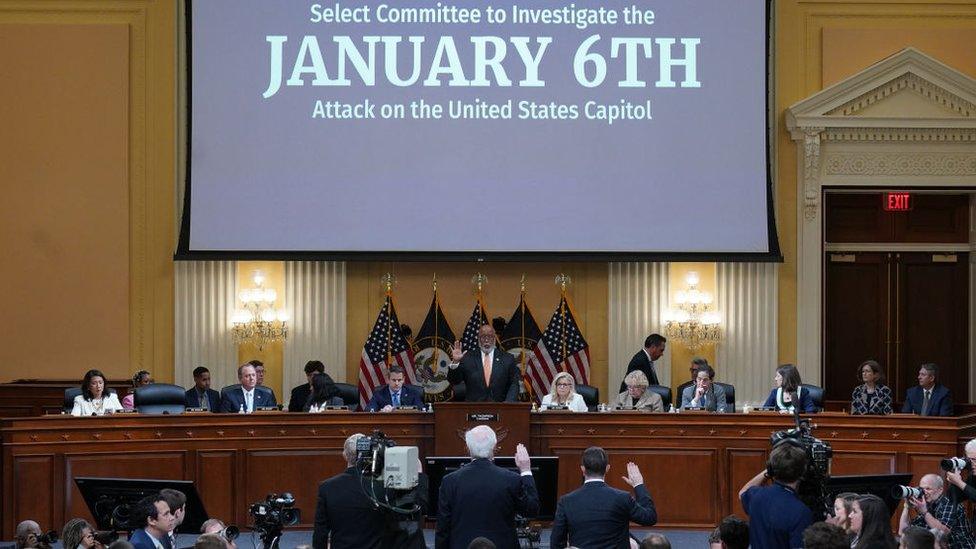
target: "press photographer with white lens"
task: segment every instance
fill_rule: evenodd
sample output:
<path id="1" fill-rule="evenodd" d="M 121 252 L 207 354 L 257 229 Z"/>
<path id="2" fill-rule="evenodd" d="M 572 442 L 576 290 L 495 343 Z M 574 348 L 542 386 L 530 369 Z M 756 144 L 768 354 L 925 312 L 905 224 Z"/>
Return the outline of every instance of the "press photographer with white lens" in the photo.
<path id="1" fill-rule="evenodd" d="M 899 535 L 910 526 L 918 526 L 943 532 L 949 549 L 973 548 L 976 544 L 970 524 L 961 505 L 951 500 L 945 492 L 942 478 L 934 473 L 923 476 L 919 484 L 923 493 L 921 498 L 914 495 L 906 498 L 899 522 Z M 910 520 L 910 509 L 914 511 L 914 518 Z"/>
<path id="2" fill-rule="evenodd" d="M 964 467 L 950 466 L 947 470 L 946 465 L 951 465 L 951 460 L 943 460 L 944 464 L 943 469 L 946 469 L 946 481 L 950 484 L 949 491 L 949 497 L 955 502 L 959 503 L 967 500 L 972 501 L 976 501 L 976 467 L 976 438 L 968 442 L 964 447 L 966 458 Z M 964 481 L 962 477 L 965 470 L 967 477 Z"/>

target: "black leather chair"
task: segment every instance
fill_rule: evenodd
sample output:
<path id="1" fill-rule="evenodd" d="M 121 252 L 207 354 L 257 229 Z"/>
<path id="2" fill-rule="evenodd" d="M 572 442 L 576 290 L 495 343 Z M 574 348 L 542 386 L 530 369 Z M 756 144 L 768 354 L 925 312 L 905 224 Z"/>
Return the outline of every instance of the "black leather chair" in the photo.
<path id="1" fill-rule="evenodd" d="M 452 402 L 461 402 L 465 401 L 466 391 L 466 386 L 464 382 L 462 382 L 452 386 L 453 393 Z"/>
<path id="2" fill-rule="evenodd" d="M 583 397 L 585 403 L 590 411 L 595 411 L 599 403 L 599 391 L 598 387 L 587 385 L 577 384 L 575 387 L 575 391 Z"/>
<path id="3" fill-rule="evenodd" d="M 668 411 L 669 408 L 672 402 L 672 391 L 670 387 L 659 385 L 651 385 L 646 390 L 657 393 L 661 398 L 663 403 L 664 411 Z"/>
<path id="4" fill-rule="evenodd" d="M 64 390 L 63 409 L 65 413 L 71 413 L 75 397 L 81 395 L 82 391 L 80 387 L 71 387 Z M 105 390 L 107 394 L 115 394 L 116 390 L 110 388 Z"/>
<path id="5" fill-rule="evenodd" d="M 342 399 L 345 405 L 349 407 L 352 410 L 356 410 L 359 405 L 359 396 L 358 387 L 355 385 L 347 383 L 334 383 L 339 395 Z"/>
<path id="6" fill-rule="evenodd" d="M 815 408 L 815 412 L 819 412 L 823 411 L 824 393 L 824 389 L 818 386 L 809 384 L 801 384 L 802 390 L 805 392 L 809 392 Z"/>
<path id="7" fill-rule="evenodd" d="M 134 407 L 141 414 L 181 414 L 185 412 L 185 389 L 179 385 L 160 383 L 156 383 L 136 388 L 134 392 Z"/>
<path id="8" fill-rule="evenodd" d="M 735 412 L 735 386 L 727 383 L 714 382 L 714 384 L 723 388 L 726 396 L 726 400 L 728 407 L 728 412 L 733 413 Z"/>
<path id="9" fill-rule="evenodd" d="M 679 385 L 676 389 L 674 393 L 675 405 L 677 408 L 682 403 L 684 389 L 695 384 L 693 381 L 688 381 Z"/>

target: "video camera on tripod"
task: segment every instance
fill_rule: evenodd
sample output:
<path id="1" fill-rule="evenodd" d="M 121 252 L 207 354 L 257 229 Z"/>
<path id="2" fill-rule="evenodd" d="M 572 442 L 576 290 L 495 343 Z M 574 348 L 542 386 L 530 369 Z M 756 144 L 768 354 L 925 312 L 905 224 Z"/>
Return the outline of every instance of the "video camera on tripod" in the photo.
<path id="1" fill-rule="evenodd" d="M 268 495 L 264 501 L 257 502 L 251 505 L 248 510 L 254 521 L 254 530 L 259 533 L 263 544 L 266 549 L 277 547 L 284 526 L 291 526 L 299 523 L 301 519 L 300 510 L 294 507 L 295 499 L 292 494 L 285 492 L 279 495 L 274 493 Z"/>
<path id="2" fill-rule="evenodd" d="M 385 436 L 382 431 L 375 430 L 371 436 L 363 436 L 356 441 L 357 463 L 357 468 L 363 476 L 382 481 L 384 488 L 394 490 L 409 490 L 417 487 L 418 481 L 419 448 L 412 446 L 397 446 L 393 440 Z"/>
<path id="3" fill-rule="evenodd" d="M 776 432 L 771 435 L 770 439 L 772 448 L 783 443 L 792 444 L 804 449 L 807 459 L 807 466 L 799 482 L 797 490 L 797 496 L 813 513 L 815 521 L 823 520 L 829 513 L 833 502 L 828 502 L 827 481 L 830 476 L 830 466 L 832 455 L 832 449 L 829 444 L 813 436 L 812 431 L 813 427 L 809 418 L 801 418 L 798 409 L 794 407 L 795 428 Z"/>

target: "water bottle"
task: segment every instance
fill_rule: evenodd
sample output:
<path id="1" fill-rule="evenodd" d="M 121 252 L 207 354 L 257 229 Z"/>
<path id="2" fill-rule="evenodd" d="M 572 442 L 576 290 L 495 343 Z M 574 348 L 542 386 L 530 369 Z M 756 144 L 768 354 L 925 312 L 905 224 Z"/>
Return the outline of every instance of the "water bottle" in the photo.
<path id="1" fill-rule="evenodd" d="M 239 414 L 244 414 L 246 413 L 245 408 L 243 403 L 240 405 Z"/>

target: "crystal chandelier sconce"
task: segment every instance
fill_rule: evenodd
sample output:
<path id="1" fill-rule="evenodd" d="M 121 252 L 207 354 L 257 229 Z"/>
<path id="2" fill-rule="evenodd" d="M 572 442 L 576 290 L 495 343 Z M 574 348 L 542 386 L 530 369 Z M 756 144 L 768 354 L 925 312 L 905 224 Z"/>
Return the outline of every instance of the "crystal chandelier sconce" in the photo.
<path id="1" fill-rule="evenodd" d="M 712 309 L 713 295 L 698 289 L 700 278 L 696 272 L 690 272 L 685 276 L 686 289 L 678 292 L 675 296 L 675 306 L 665 314 L 665 332 L 668 338 L 693 350 L 719 342 L 721 338 L 720 322 L 721 318 L 719 314 Z"/>
<path id="2" fill-rule="evenodd" d="M 240 291 L 239 298 L 243 308 L 236 311 L 232 318 L 232 333 L 235 343 L 251 343 L 262 349 L 268 343 L 286 340 L 288 333 L 287 322 L 288 318 L 285 310 L 277 310 L 273 307 L 277 297 L 276 289 L 264 288 L 265 276 L 261 271 L 255 271 L 252 279 L 255 287 Z"/>

